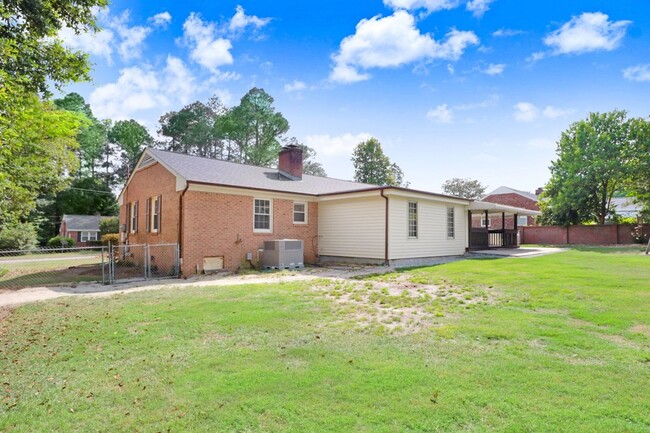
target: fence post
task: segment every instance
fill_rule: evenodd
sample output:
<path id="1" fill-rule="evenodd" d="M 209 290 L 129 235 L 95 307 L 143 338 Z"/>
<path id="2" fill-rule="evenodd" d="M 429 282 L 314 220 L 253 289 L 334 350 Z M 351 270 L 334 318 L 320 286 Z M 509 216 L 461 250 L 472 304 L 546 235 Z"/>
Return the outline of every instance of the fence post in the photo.
<path id="1" fill-rule="evenodd" d="M 106 284 L 105 277 L 105 263 L 104 259 L 105 247 L 102 247 L 101 250 L 101 260 L 102 278 L 102 285 L 104 285 Z"/>
<path id="2" fill-rule="evenodd" d="M 144 258 L 144 276 L 145 280 L 148 280 L 150 275 L 150 271 L 149 267 L 150 265 L 149 244 L 144 244 L 143 248 Z"/>

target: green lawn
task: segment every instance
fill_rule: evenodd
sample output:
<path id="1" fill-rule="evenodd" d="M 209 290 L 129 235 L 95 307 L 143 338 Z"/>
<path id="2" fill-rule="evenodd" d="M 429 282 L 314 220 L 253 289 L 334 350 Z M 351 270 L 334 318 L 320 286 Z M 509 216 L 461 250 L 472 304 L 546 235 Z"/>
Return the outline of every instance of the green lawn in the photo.
<path id="1" fill-rule="evenodd" d="M 101 281 L 101 252 L 97 250 L 81 250 L 72 252 L 42 253 L 13 256 L 0 256 L 0 289 L 14 289 L 33 286 L 42 286 L 89 281 Z"/>
<path id="2" fill-rule="evenodd" d="M 324 432 L 650 432 L 650 257 L 635 252 L 573 251 L 536 258 L 467 260 L 428 268 L 415 269 L 357 282 L 319 282 L 229 287 L 208 287 L 142 292 L 105 299 L 68 299 L 20 307 L 0 323 L 0 372 L 4 395 L 0 411 L 0 431 L 199 432 Z"/>

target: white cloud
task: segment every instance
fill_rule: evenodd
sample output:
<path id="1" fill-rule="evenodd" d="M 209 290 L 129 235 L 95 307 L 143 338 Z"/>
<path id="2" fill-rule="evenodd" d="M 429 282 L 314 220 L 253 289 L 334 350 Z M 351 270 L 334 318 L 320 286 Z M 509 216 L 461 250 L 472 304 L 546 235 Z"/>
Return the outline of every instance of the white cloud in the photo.
<path id="1" fill-rule="evenodd" d="M 447 104 L 441 104 L 432 109 L 427 112 L 426 117 L 439 123 L 451 123 L 453 119 L 453 115 L 452 111 L 448 108 Z"/>
<path id="2" fill-rule="evenodd" d="M 103 29 L 97 33 L 85 32 L 77 34 L 71 29 L 65 27 L 61 29 L 58 35 L 67 47 L 77 50 L 81 50 L 93 56 L 103 57 L 108 63 L 112 63 L 112 54 L 116 50 L 123 61 L 129 60 L 141 57 L 145 39 L 152 32 L 152 28 L 144 26 L 129 26 L 130 13 L 128 9 L 117 16 L 111 16 L 109 8 L 95 9 L 94 13 L 97 21 Z"/>
<path id="3" fill-rule="evenodd" d="M 464 104 L 460 104 L 453 106 L 453 110 L 470 110 L 487 108 L 494 107 L 498 102 L 501 96 L 497 94 L 491 94 L 488 98 L 479 102 L 473 103 Z"/>
<path id="4" fill-rule="evenodd" d="M 148 19 L 149 22 L 155 26 L 166 28 L 169 23 L 171 22 L 172 18 L 171 14 L 169 12 L 165 11 L 154 15 Z"/>
<path id="5" fill-rule="evenodd" d="M 401 9 L 408 10 L 426 9 L 429 12 L 434 12 L 440 10 L 447 10 L 455 8 L 460 4 L 460 0 L 384 0 L 384 4 L 388 7 L 397 10 Z"/>
<path id="6" fill-rule="evenodd" d="M 505 69 L 506 65 L 504 64 L 491 64 L 486 68 L 480 71 L 483 73 L 492 76 L 497 75 L 501 75 Z"/>
<path id="7" fill-rule="evenodd" d="M 193 98 L 196 89 L 194 77 L 182 60 L 176 57 L 169 55 L 167 58 L 166 66 L 164 70 L 165 76 L 165 87 L 168 94 L 173 95 L 184 105 L 190 102 Z"/>
<path id="8" fill-rule="evenodd" d="M 284 91 L 289 93 L 294 92 L 298 92 L 307 88 L 306 84 L 302 81 L 298 80 L 294 80 L 292 83 L 289 83 L 284 86 Z"/>
<path id="9" fill-rule="evenodd" d="M 488 11 L 491 3 L 496 0 L 469 0 L 466 5 L 466 9 L 471 12 L 472 12 L 475 17 L 483 17 L 484 13 Z"/>
<path id="10" fill-rule="evenodd" d="M 436 59 L 457 60 L 469 45 L 478 44 L 478 38 L 473 32 L 453 30 L 447 33 L 446 38 L 443 42 L 437 42 L 428 34 L 422 34 L 415 26 L 414 17 L 405 11 L 399 10 L 392 15 L 385 17 L 376 16 L 370 19 L 363 19 L 357 24 L 355 34 L 348 36 L 341 41 L 339 52 L 333 56 L 334 65 L 330 77 L 332 81 L 348 83 L 370 79 L 369 73 L 358 71 L 360 69 L 398 67 L 415 61 Z"/>
<path id="11" fill-rule="evenodd" d="M 625 79 L 632 81 L 650 81 L 650 64 L 641 65 L 633 66 L 627 68 L 622 71 Z"/>
<path id="12" fill-rule="evenodd" d="M 90 95 L 88 99 L 95 115 L 99 118 L 107 118 L 118 120 L 137 118 L 142 112 L 154 109 L 159 113 L 174 107 L 187 104 L 193 100 L 199 90 L 194 77 L 182 60 L 173 56 L 168 56 L 164 68 L 153 68 L 147 65 L 134 66 L 122 69 L 116 82 L 98 86 Z"/>
<path id="13" fill-rule="evenodd" d="M 69 48 L 75 50 L 80 50 L 94 56 L 102 57 L 110 64 L 113 50 L 112 45 L 114 38 L 114 33 L 109 29 L 104 29 L 96 33 L 86 32 L 75 34 L 75 30 L 65 27 L 59 31 L 58 37 L 62 40 L 64 45 Z"/>
<path id="14" fill-rule="evenodd" d="M 541 116 L 550 119 L 555 119 L 565 117 L 575 111 L 571 109 L 566 109 L 550 106 L 550 105 L 541 110 L 534 104 L 529 102 L 519 102 L 514 107 L 515 109 L 514 116 L 517 121 L 524 122 L 531 122 L 537 120 Z"/>
<path id="15" fill-rule="evenodd" d="M 617 49 L 626 33 L 627 28 L 632 22 L 624 20 L 618 21 L 610 21 L 608 15 L 600 12 L 594 13 L 584 13 L 578 16 L 574 16 L 571 20 L 564 24 L 558 29 L 546 36 L 544 40 L 545 45 L 551 47 L 554 54 L 577 54 L 601 50 L 610 51 Z"/>
<path id="16" fill-rule="evenodd" d="M 502 28 L 503 29 L 499 29 L 492 33 L 492 36 L 497 37 L 509 37 L 519 35 L 525 33 L 525 31 L 512 29 Z"/>
<path id="17" fill-rule="evenodd" d="M 575 110 L 568 109 L 564 109 L 551 106 L 547 106 L 542 112 L 543 116 L 550 119 L 554 119 L 567 116 L 567 115 L 571 114 Z"/>
<path id="18" fill-rule="evenodd" d="M 127 119 L 133 117 L 134 113 L 153 108 L 167 105 L 168 100 L 160 91 L 160 82 L 154 71 L 146 68 L 136 66 L 127 68 L 121 70 L 117 81 L 97 87 L 90 95 L 89 100 L 95 115 L 100 118 L 109 118 L 115 120 Z"/>
<path id="19" fill-rule="evenodd" d="M 228 65 L 233 63 L 233 58 L 230 52 L 232 45 L 230 41 L 217 36 L 217 29 L 215 23 L 209 22 L 205 22 L 201 19 L 200 14 L 192 12 L 188 17 L 183 25 L 184 34 L 183 39 L 190 48 L 190 58 L 194 61 L 212 72 L 217 72 L 218 68 L 224 65 Z"/>
<path id="20" fill-rule="evenodd" d="M 347 133 L 339 136 L 331 136 L 328 134 L 316 135 L 312 135 L 305 137 L 305 144 L 315 150 L 319 155 L 328 156 L 350 156 L 356 145 L 373 137 L 368 133 L 363 133 L 355 134 Z"/>
<path id="21" fill-rule="evenodd" d="M 118 49 L 120 56 L 123 60 L 127 60 L 140 57 L 143 43 L 146 38 L 151 32 L 151 28 L 147 27 L 139 26 L 128 27 L 128 23 L 130 14 L 129 10 L 125 10 L 120 16 L 114 18 L 111 25 L 119 35 L 121 39 Z"/>
<path id="22" fill-rule="evenodd" d="M 228 29 L 233 33 L 236 34 L 244 30 L 248 27 L 252 27 L 255 29 L 259 29 L 263 27 L 268 24 L 271 20 L 271 18 L 260 18 L 254 15 L 246 15 L 243 7 L 238 5 L 236 8 L 236 13 L 231 19 L 228 25 Z"/>
<path id="23" fill-rule="evenodd" d="M 517 121 L 524 122 L 531 122 L 537 119 L 539 115 L 539 110 L 534 104 L 527 102 L 519 102 L 514 106 L 515 110 L 514 116 Z"/>

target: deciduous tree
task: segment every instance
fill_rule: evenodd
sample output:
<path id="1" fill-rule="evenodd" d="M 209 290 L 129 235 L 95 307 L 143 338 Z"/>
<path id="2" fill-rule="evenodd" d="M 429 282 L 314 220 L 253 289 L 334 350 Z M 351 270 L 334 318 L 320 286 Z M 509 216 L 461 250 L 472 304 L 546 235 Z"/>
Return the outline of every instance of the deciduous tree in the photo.
<path id="1" fill-rule="evenodd" d="M 355 181 L 379 185 L 403 186 L 403 173 L 399 166 L 395 163 L 391 163 L 390 159 L 384 154 L 380 143 L 376 138 L 372 138 L 357 145 L 355 148 L 351 159 L 355 169 Z"/>
<path id="2" fill-rule="evenodd" d="M 446 181 L 442 186 L 443 192 L 450 195 L 475 200 L 480 199 L 485 193 L 486 187 L 481 184 L 480 181 L 467 178 L 453 178 Z"/>
<path id="3" fill-rule="evenodd" d="M 562 134 L 557 147 L 557 159 L 551 164 L 551 178 L 545 189 L 540 206 L 543 213 L 541 220 L 545 223 L 568 225 L 589 222 L 604 224 L 606 219 L 612 212 L 611 200 L 615 193 L 626 186 L 634 176 L 637 164 L 632 156 L 634 152 L 633 139 L 633 122 L 626 119 L 627 112 L 615 110 L 607 113 L 591 113 L 588 118 L 574 123 Z"/>

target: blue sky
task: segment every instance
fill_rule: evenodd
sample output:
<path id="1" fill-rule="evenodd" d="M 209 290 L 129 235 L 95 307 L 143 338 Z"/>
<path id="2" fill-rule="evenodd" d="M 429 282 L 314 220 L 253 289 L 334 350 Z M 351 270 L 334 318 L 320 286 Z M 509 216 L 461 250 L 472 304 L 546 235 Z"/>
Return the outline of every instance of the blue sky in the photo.
<path id="1" fill-rule="evenodd" d="M 262 87 L 275 98 L 275 106 L 291 123 L 290 135 L 315 148 L 329 176 L 350 179 L 354 175 L 350 157 L 354 145 L 371 136 L 378 137 L 389 157 L 401 166 L 412 187 L 439 192 L 444 181 L 455 176 L 478 179 L 491 190 L 501 185 L 531 191 L 547 182 L 557 140 L 563 130 L 592 111 L 628 110 L 631 116 L 647 116 L 650 91 L 650 2 L 642 0 L 611 1 L 431 0 L 288 1 L 115 1 L 97 16 L 103 32 L 78 36 L 65 29 L 60 35 L 69 46 L 91 52 L 94 82 L 67 87 L 83 95 L 99 118 L 140 120 L 155 133 L 160 115 L 217 94 L 226 105 L 234 105 L 253 86 Z"/>

